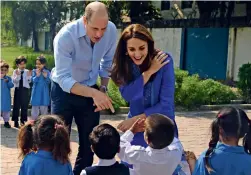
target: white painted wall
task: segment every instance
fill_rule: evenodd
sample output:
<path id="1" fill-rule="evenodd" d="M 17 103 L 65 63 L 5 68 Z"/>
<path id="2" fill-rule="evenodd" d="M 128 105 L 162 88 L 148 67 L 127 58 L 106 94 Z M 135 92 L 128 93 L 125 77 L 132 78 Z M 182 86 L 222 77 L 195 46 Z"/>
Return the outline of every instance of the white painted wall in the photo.
<path id="1" fill-rule="evenodd" d="M 238 28 L 237 30 L 235 48 L 234 61 L 233 72 L 233 76 L 234 80 L 238 80 L 238 75 L 239 67 L 249 62 L 250 64 L 251 62 L 251 56 L 250 52 L 251 46 L 251 27 L 247 27 L 243 28 Z"/>
<path id="2" fill-rule="evenodd" d="M 40 51 L 44 51 L 45 49 L 45 32 L 38 32 L 38 47 Z"/>
<path id="3" fill-rule="evenodd" d="M 18 45 L 28 47 L 32 47 L 32 40 L 30 37 L 27 41 L 23 41 L 20 39 L 19 38 Z"/>
<path id="4" fill-rule="evenodd" d="M 180 63 L 181 42 L 182 30 L 182 28 L 155 28 L 151 30 L 155 43 L 155 47 L 160 49 L 164 51 L 170 52 L 172 54 L 174 61 L 174 63 L 175 67 L 179 67 Z"/>

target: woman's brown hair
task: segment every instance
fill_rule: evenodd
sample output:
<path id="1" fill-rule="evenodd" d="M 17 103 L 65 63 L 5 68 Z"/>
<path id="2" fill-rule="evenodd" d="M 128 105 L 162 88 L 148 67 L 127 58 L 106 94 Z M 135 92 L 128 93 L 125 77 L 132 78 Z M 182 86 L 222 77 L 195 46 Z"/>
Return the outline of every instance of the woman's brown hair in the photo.
<path id="1" fill-rule="evenodd" d="M 148 44 L 148 54 L 142 65 L 140 67 L 141 72 L 145 71 L 150 67 L 151 61 L 153 57 L 156 53 L 154 46 L 154 41 L 150 32 L 143 25 L 137 24 L 132 24 L 125 28 L 118 42 L 113 61 L 113 64 L 111 74 L 111 78 L 114 82 L 118 86 L 126 84 L 132 80 L 132 62 L 128 55 L 126 55 L 127 49 L 127 41 L 132 38 L 136 38 L 147 42 Z"/>
<path id="2" fill-rule="evenodd" d="M 36 120 L 35 120 L 33 125 L 29 124 L 26 124 L 25 126 L 21 128 L 19 133 L 18 136 L 18 146 L 21 150 L 21 152 L 20 156 L 23 157 L 27 155 L 29 153 L 37 149 L 46 150 L 47 150 L 53 153 L 52 154 L 55 160 L 57 160 L 62 163 L 66 163 L 70 162 L 69 157 L 69 156 L 71 152 L 70 145 L 70 141 L 68 131 L 64 124 L 64 123 L 58 116 L 48 115 L 43 115 L 45 116 L 41 116 Z"/>

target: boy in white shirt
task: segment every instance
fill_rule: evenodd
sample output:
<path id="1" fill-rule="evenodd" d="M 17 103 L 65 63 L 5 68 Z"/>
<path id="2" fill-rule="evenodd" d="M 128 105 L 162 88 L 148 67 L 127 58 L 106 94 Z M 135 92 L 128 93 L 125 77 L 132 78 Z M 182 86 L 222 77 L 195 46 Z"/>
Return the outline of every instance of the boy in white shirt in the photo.
<path id="1" fill-rule="evenodd" d="M 179 140 L 174 137 L 174 124 L 172 120 L 165 116 L 160 114 L 153 114 L 144 119 L 140 119 L 136 121 L 132 127 L 121 136 L 119 158 L 123 161 L 129 164 L 133 164 L 133 169 L 130 169 L 130 175 L 165 175 L 182 174 L 187 175 L 187 173 L 181 171 L 182 165 L 182 160 L 183 148 Z M 130 143 L 137 132 L 144 132 L 144 137 L 146 142 L 149 146 L 146 148 L 139 146 L 132 146 Z M 188 174 L 190 174 L 189 168 L 188 170 Z M 180 169 L 176 170 L 180 167 Z"/>
<path id="2" fill-rule="evenodd" d="M 15 63 L 16 63 L 18 69 L 16 69 L 13 71 L 13 75 L 12 77 L 15 89 L 14 94 L 14 103 L 12 117 L 12 121 L 14 121 L 14 127 L 19 128 L 19 125 L 18 120 L 20 108 L 21 108 L 21 120 L 20 118 L 21 125 L 25 125 L 24 124 L 27 120 L 28 113 L 29 95 L 30 84 L 31 80 L 31 76 L 32 72 L 31 71 L 26 69 L 26 66 L 27 60 L 24 56 L 20 56 L 15 59 Z"/>

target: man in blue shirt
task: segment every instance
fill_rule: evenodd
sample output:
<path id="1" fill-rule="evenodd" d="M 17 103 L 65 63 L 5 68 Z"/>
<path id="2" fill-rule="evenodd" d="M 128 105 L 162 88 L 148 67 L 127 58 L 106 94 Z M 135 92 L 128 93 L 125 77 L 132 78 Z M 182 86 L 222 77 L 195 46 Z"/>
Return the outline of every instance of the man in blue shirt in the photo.
<path id="1" fill-rule="evenodd" d="M 52 74 L 52 87 L 51 92 L 52 106 L 52 113 L 63 117 L 70 130 L 72 122 L 73 115 L 77 126 L 79 135 L 79 151 L 76 160 L 75 166 L 73 171 L 75 175 L 79 175 L 82 169 L 88 166 L 91 166 L 93 162 L 93 154 L 90 148 L 90 145 L 88 137 L 94 127 L 99 124 L 100 115 L 98 111 L 109 109 L 114 112 L 111 99 L 106 94 L 106 89 L 109 79 L 109 72 L 116 47 L 116 41 L 117 31 L 116 27 L 112 22 L 108 21 L 108 14 L 106 6 L 100 2 L 92 2 L 86 6 L 84 17 L 68 24 L 61 29 L 54 39 L 54 48 L 55 68 Z M 99 75 L 101 78 L 101 86 L 99 87 L 95 84 Z"/>

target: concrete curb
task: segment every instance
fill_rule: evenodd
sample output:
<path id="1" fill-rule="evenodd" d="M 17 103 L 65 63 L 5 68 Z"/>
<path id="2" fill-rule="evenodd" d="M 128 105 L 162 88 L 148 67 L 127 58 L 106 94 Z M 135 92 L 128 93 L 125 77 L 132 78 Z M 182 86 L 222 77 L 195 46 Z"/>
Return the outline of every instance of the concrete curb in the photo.
<path id="1" fill-rule="evenodd" d="M 226 104 L 224 105 L 202 105 L 200 108 L 200 110 L 204 111 L 204 110 L 206 111 L 219 110 L 224 107 L 228 107 L 230 106 L 243 109 L 246 110 L 251 110 L 251 104 Z"/>
<path id="2" fill-rule="evenodd" d="M 176 110 L 176 112 L 187 112 L 192 111 L 196 112 L 197 111 L 217 111 L 224 107 L 232 106 L 233 107 L 240 108 L 246 110 L 251 110 L 251 104 L 225 104 L 221 105 L 202 105 L 198 108 L 190 110 L 182 108 L 177 107 Z M 110 110 L 100 111 L 101 115 L 109 115 L 124 114 L 128 114 L 129 110 L 129 107 L 123 107 L 116 109 L 116 112 L 114 114 L 109 111 Z M 31 114 L 31 109 L 28 109 L 28 116 L 32 115 Z M 11 113 L 12 115 L 12 110 Z"/>

